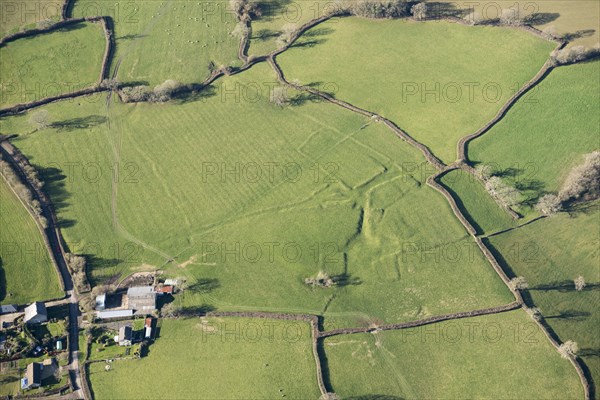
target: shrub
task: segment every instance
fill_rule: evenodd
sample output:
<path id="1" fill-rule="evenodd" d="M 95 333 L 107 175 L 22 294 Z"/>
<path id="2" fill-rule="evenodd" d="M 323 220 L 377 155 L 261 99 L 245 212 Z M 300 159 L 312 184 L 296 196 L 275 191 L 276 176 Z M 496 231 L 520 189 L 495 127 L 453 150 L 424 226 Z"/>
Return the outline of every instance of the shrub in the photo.
<path id="1" fill-rule="evenodd" d="M 147 86 L 139 85 L 140 86 L 126 87 L 121 89 L 120 96 L 123 102 L 127 103 L 144 102 L 149 100 L 150 94 L 147 90 Z"/>
<path id="2" fill-rule="evenodd" d="M 152 101 L 164 102 L 170 100 L 177 91 L 179 89 L 183 86 L 181 83 L 177 81 L 169 79 L 162 83 L 154 87 L 153 92 L 153 96 L 150 97 Z"/>
<path id="3" fill-rule="evenodd" d="M 595 151 L 586 155 L 583 164 L 577 166 L 572 169 L 566 179 L 559 193 L 559 197 L 562 202 L 566 202 L 580 199 L 589 200 L 597 199 L 600 195 L 600 151 Z"/>
<path id="4" fill-rule="evenodd" d="M 51 19 L 47 19 L 39 21 L 36 23 L 36 27 L 39 29 L 46 29 L 50 27 L 55 24 L 55 21 Z"/>
<path id="5" fill-rule="evenodd" d="M 320 270 L 315 277 L 305 278 L 304 283 L 311 286 L 316 287 L 320 287 L 325 288 L 333 286 L 334 283 L 332 278 L 324 271 Z"/>
<path id="6" fill-rule="evenodd" d="M 525 310 L 534 320 L 539 321 L 542 319 L 542 315 L 540 309 L 536 307 L 532 307 L 530 308 L 525 308 Z"/>

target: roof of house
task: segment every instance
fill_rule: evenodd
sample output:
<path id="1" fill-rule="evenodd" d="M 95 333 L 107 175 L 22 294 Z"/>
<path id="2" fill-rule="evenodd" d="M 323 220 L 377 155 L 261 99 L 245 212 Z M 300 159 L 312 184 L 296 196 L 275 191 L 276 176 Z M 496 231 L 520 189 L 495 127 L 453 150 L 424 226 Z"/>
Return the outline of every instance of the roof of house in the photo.
<path id="1" fill-rule="evenodd" d="M 35 302 L 25 308 L 25 314 L 24 321 L 26 322 L 31 319 L 39 315 L 41 315 L 47 317 L 47 313 L 46 308 L 43 302 Z"/>
<path id="2" fill-rule="evenodd" d="M 28 379 L 27 380 L 27 387 L 33 384 L 41 384 L 42 370 L 43 367 L 41 363 L 33 362 L 27 366 L 24 378 Z"/>
<path id="3" fill-rule="evenodd" d="M 6 305 L 0 305 L 0 314 L 14 313 L 18 311 L 17 306 L 18 305 L 8 304 Z"/>
<path id="4" fill-rule="evenodd" d="M 104 303 L 106 299 L 106 295 L 105 293 L 103 294 L 97 295 L 96 298 L 96 303 L 100 302 Z"/>
<path id="5" fill-rule="evenodd" d="M 152 286 L 140 286 L 138 287 L 132 287 L 128 288 L 127 295 L 129 297 L 148 297 L 155 294 L 154 289 Z"/>
<path id="6" fill-rule="evenodd" d="M 128 326 L 123 326 L 119 329 L 119 333 L 118 338 L 119 342 L 126 340 L 131 340 L 132 336 L 132 331 L 133 333 L 132 327 L 127 325 Z"/>
<path id="7" fill-rule="evenodd" d="M 98 318 L 103 319 L 117 318 L 124 317 L 132 316 L 133 314 L 133 310 L 129 309 L 125 309 L 127 310 L 115 310 L 99 311 L 98 310 L 96 314 Z"/>

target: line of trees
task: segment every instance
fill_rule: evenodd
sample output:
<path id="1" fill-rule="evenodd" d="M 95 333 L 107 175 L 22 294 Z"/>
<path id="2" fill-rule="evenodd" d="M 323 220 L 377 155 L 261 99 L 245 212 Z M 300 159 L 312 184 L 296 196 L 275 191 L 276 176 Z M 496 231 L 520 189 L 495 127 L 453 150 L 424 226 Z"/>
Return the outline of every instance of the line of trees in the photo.
<path id="1" fill-rule="evenodd" d="M 536 205 L 537 210 L 546 215 L 554 214 L 570 204 L 576 202 L 594 200 L 600 198 L 600 151 L 595 151 L 584 156 L 584 162 L 574 167 L 569 173 L 558 194 L 548 194 L 541 197 Z"/>

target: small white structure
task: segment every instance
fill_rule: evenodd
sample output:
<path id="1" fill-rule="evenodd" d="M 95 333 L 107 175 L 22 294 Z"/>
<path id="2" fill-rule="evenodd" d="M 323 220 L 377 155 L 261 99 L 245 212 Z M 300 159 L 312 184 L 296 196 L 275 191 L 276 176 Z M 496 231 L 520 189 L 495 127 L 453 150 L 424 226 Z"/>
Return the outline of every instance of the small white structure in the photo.
<path id="1" fill-rule="evenodd" d="M 165 286 L 177 286 L 178 282 L 178 280 L 176 279 L 166 279 L 164 283 Z"/>
<path id="2" fill-rule="evenodd" d="M 97 296 L 96 297 L 95 306 L 95 310 L 100 311 L 101 311 L 105 310 L 106 306 L 105 304 L 106 302 L 106 294 L 101 294 Z"/>
<path id="3" fill-rule="evenodd" d="M 96 314 L 99 319 L 103 319 L 120 318 L 129 317 L 133 316 L 133 310 L 127 309 L 125 310 L 115 310 L 99 311 L 98 310 Z"/>
<path id="4" fill-rule="evenodd" d="M 33 324 L 45 322 L 48 320 L 46 307 L 45 307 L 44 303 L 40 302 L 36 302 L 25 308 L 24 322 L 28 324 Z"/>

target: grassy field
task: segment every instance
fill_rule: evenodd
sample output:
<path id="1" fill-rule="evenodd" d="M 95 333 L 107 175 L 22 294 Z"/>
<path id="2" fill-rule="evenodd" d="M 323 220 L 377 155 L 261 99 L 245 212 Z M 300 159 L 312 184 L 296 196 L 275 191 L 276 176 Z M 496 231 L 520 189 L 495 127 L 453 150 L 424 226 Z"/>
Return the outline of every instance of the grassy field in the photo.
<path id="1" fill-rule="evenodd" d="M 179 104 L 111 104 L 107 113 L 104 100 L 52 104 L 46 109 L 65 126 L 22 136 L 14 141 L 46 175 L 64 225 L 63 233 L 75 253 L 89 254 L 92 281 L 120 280 L 133 271 L 161 268 L 170 276 L 186 278 L 191 288 L 177 300 L 184 307 L 204 305 L 231 310 L 245 309 L 308 312 L 326 315 L 332 324 L 351 325 L 410 320 L 425 316 L 493 306 L 512 301 L 512 297 L 455 218 L 443 197 L 423 183 L 430 173 L 419 154 L 383 126 L 335 106 L 296 98 L 296 106 L 281 108 L 248 93 L 237 99 L 227 92 L 238 86 L 243 94 L 257 82 L 273 82 L 269 67 L 263 64 L 217 85 L 212 96 Z M 340 282 L 334 289 L 312 288 L 302 281 L 323 270 Z M 26 132 L 27 115 L 3 119 L 3 126 L 10 132 Z M 478 276 L 477 284 L 466 286 L 462 283 L 465 274 Z M 121 254 L 113 255 L 115 246 L 121 248 Z M 116 180 L 112 173 L 115 167 L 120 173 Z M 256 179 L 257 165 L 263 174 Z"/>
<path id="2" fill-rule="evenodd" d="M 477 231 L 478 234 L 488 234 L 517 225 L 516 221 L 489 195 L 482 184 L 473 176 L 461 170 L 454 170 L 442 176 L 441 183 L 449 190 L 466 217 Z"/>
<path id="3" fill-rule="evenodd" d="M 596 330 L 600 324 L 600 273 L 598 266 L 600 235 L 599 227 L 600 219 L 600 204 L 596 203 L 585 209 L 571 215 L 564 213 L 538 221 L 526 226 L 491 238 L 492 245 L 504 255 L 505 261 L 515 274 L 525 276 L 531 289 L 527 292 L 535 305 L 539 307 L 546 321 L 563 341 L 572 340 L 577 342 L 581 350 L 579 354 L 589 368 L 596 383 L 600 382 L 600 362 L 598 358 L 600 343 Z M 576 291 L 572 280 L 580 275 L 584 277 L 588 286 L 582 291 Z"/>
<path id="4" fill-rule="evenodd" d="M 33 0 L 19 0 L 15 1 L 2 1 L 2 11 L 0 23 L 0 37 L 20 31 L 22 29 L 30 29 L 35 28 L 38 22 L 49 20 L 58 21 L 61 16 L 61 9 L 63 1 L 49 0 L 31 1 Z"/>
<path id="5" fill-rule="evenodd" d="M 51 33 L 14 41 L 0 48 L 0 57 L 4 60 L 0 64 L 0 107 L 36 100 L 63 93 L 72 92 L 92 85 L 97 82 L 100 72 L 100 68 L 105 46 L 105 39 L 101 26 L 94 23 L 81 23 L 62 30 Z"/>
<path id="6" fill-rule="evenodd" d="M 59 282 L 58 277 L 42 239 L 41 235 L 32 218 L 8 186 L 5 180 L 0 177 L 0 241 L 0 304 L 24 304 L 39 300 L 58 298 L 63 295 Z"/>
<path id="7" fill-rule="evenodd" d="M 148 356 L 136 361 L 117 361 L 111 364 L 112 369 L 106 372 L 104 363 L 91 364 L 89 378 L 96 398 L 126 398 L 130 399 L 165 398 L 200 398 L 213 399 L 275 398 L 284 395 L 288 398 L 318 398 L 319 394 L 316 378 L 316 372 L 308 323 L 259 319 L 225 318 L 191 318 L 183 320 L 162 320 L 159 339 L 150 347 Z"/>
<path id="8" fill-rule="evenodd" d="M 309 31 L 312 37 L 300 40 L 292 49 L 278 58 L 288 80 L 298 79 L 305 84 L 314 84 L 326 91 L 333 91 L 336 97 L 391 119 L 416 139 L 429 146 L 437 156 L 448 162 L 456 159 L 456 144 L 459 138 L 475 131 L 491 119 L 504 102 L 539 70 L 553 48 L 553 44 L 518 30 L 489 27 L 472 27 L 438 21 L 420 23 L 403 20 L 381 20 L 375 21 L 359 18 L 331 19 Z"/>
<path id="9" fill-rule="evenodd" d="M 494 399 L 543 398 L 579 399 L 583 397 L 583 390 L 573 367 L 548 342 L 543 333 L 523 311 L 518 310 L 508 313 L 447 322 L 406 330 L 333 337 L 326 339 L 324 344 L 333 390 L 343 398 L 425 398 L 448 399 L 486 398 Z"/>
<path id="10" fill-rule="evenodd" d="M 223 65 L 240 66 L 241 62 L 237 57 L 239 39 L 230 35 L 236 24 L 235 17 L 228 10 L 227 1 L 217 0 L 206 2 L 172 0 L 139 2 L 103 0 L 84 0 L 75 2 L 73 13 L 74 17 L 91 16 L 100 14 L 112 16 L 114 20 L 116 51 L 111 65 L 113 70 L 119 65 L 117 77 L 122 82 L 132 82 L 154 86 L 168 79 L 176 80 L 184 83 L 201 82 L 209 76 L 208 64 L 212 61 L 218 66 Z"/>
<path id="11" fill-rule="evenodd" d="M 520 18 L 524 18 L 529 23 L 541 30 L 551 28 L 570 41 L 569 46 L 581 45 L 592 47 L 600 42 L 600 33 L 598 29 L 598 21 L 600 17 L 600 2 L 596 0 L 584 0 L 562 1 L 545 0 L 533 2 L 523 1 L 500 0 L 495 2 L 467 3 L 454 2 L 449 4 L 463 6 L 462 14 L 468 13 L 474 10 L 486 19 L 494 19 L 498 17 L 500 9 L 511 9 L 517 11 Z M 448 3 L 443 1 L 436 4 Z"/>
<path id="12" fill-rule="evenodd" d="M 600 148 L 600 142 L 598 135 L 600 99 L 596 95 L 600 89 L 600 62 L 592 62 L 555 69 L 530 95 L 520 100 L 494 128 L 478 139 L 472 142 L 469 147 L 469 158 L 474 161 L 488 165 L 501 174 L 525 194 L 531 203 L 544 193 L 558 191 L 571 168 L 583 161 L 582 155 Z M 527 213 L 532 211 L 525 205 L 520 211 Z"/>

